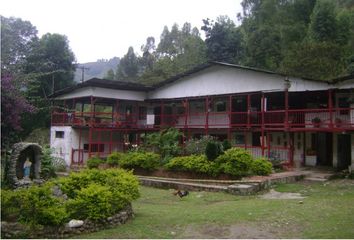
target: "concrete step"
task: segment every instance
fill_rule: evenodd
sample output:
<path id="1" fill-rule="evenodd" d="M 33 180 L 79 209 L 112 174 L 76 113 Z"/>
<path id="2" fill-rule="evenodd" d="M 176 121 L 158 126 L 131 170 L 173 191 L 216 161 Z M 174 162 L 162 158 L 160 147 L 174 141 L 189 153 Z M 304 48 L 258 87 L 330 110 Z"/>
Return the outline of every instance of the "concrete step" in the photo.
<path id="1" fill-rule="evenodd" d="M 311 177 L 307 177 L 303 179 L 306 181 L 317 182 L 325 182 L 329 180 L 325 178 L 323 178 Z"/>

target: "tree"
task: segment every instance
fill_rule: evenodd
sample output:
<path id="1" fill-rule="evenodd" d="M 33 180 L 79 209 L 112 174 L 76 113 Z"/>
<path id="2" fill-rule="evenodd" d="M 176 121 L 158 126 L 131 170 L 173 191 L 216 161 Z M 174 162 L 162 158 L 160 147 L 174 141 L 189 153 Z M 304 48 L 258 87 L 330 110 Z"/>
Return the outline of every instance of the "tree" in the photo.
<path id="1" fill-rule="evenodd" d="M 34 82 L 33 82 L 31 95 L 41 96 L 41 97 L 45 98 L 50 94 L 57 90 L 67 87 L 73 84 L 75 68 L 74 61 L 75 63 L 75 57 L 69 46 L 68 40 L 66 36 L 58 34 L 52 34 L 48 33 L 43 35 L 34 48 L 28 58 L 27 73 L 35 72 L 40 73 L 51 73 L 43 75 Z"/>
<path id="2" fill-rule="evenodd" d="M 226 16 L 220 16 L 216 22 L 208 19 L 203 20 L 204 25 L 200 28 L 205 32 L 206 38 L 205 43 L 207 47 L 207 55 L 209 60 L 214 60 L 227 62 L 232 63 L 240 63 L 243 56 L 243 35 L 239 28 L 236 28 L 235 24 Z"/>
<path id="3" fill-rule="evenodd" d="M 106 74 L 105 73 L 104 79 L 113 80 L 115 79 L 115 75 L 113 69 L 109 69 Z"/>
<path id="4" fill-rule="evenodd" d="M 156 62 L 156 58 L 155 53 L 154 55 L 156 49 L 155 42 L 155 38 L 153 37 L 148 37 L 146 40 L 146 44 L 141 46 L 141 50 L 143 53 L 141 60 L 141 63 L 143 67 L 143 71 L 147 70 L 148 71 L 152 71 L 154 63 Z"/>
<path id="5" fill-rule="evenodd" d="M 16 79 L 12 77 L 8 76 L 2 76 L 1 79 L 1 133 L 1 143 L 2 147 L 9 145 L 13 142 L 19 139 L 16 133 L 22 130 L 21 123 L 22 117 L 24 113 L 35 113 L 37 109 L 25 98 L 22 90 L 26 85 L 22 78 L 18 78 Z"/>
<path id="6" fill-rule="evenodd" d="M 176 23 L 173 25 L 171 31 L 169 31 L 167 26 L 164 27 L 161 35 L 160 42 L 154 52 L 154 43 L 150 38 L 150 48 L 147 48 L 149 44 L 144 45 L 145 49 L 150 49 L 150 51 L 145 51 L 142 58 L 144 63 L 150 58 L 150 63 L 154 63 L 145 68 L 140 80 L 147 84 L 153 84 L 177 74 L 188 70 L 194 66 L 204 63 L 207 60 L 206 55 L 206 48 L 205 44 L 201 38 L 197 28 L 192 28 L 191 23 L 184 23 L 181 31 Z"/>
<path id="7" fill-rule="evenodd" d="M 137 56 L 134 51 L 133 47 L 129 47 L 127 54 L 121 59 L 117 69 L 116 76 L 117 80 L 124 81 L 137 81 L 138 76 L 139 72 L 139 60 Z"/>
<path id="8" fill-rule="evenodd" d="M 309 31 L 308 35 L 311 40 L 319 42 L 330 42 L 336 39 L 337 31 L 336 14 L 335 10 L 336 6 L 333 1 L 323 0 L 318 0 L 314 8 L 313 12 L 311 16 L 311 22 L 309 27 Z"/>
<path id="9" fill-rule="evenodd" d="M 30 22 L 21 20 L 20 18 L 12 18 L 14 17 L 6 18 L 0 15 L 1 21 L 1 65 L 2 77 L 10 74 L 14 75 L 22 72 L 27 62 L 26 58 L 30 53 L 33 49 L 34 44 L 38 41 L 37 30 Z"/>
<path id="10" fill-rule="evenodd" d="M 354 53 L 354 49 L 350 46 L 350 36 L 354 33 L 351 29 L 351 16 L 345 11 L 338 11 L 334 2 L 326 0 L 320 0 L 316 2 L 311 15 L 306 36 L 301 43 L 292 46 L 284 55 L 284 60 L 282 64 L 282 71 L 289 74 L 316 79 L 324 80 L 328 80 L 350 73 L 350 61 L 351 57 Z"/>

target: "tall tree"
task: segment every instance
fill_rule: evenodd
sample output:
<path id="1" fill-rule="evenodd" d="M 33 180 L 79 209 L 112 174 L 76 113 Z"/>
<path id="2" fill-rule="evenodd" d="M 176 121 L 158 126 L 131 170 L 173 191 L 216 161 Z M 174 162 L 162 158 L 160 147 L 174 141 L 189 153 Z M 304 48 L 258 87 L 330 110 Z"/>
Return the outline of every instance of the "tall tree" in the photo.
<path id="1" fill-rule="evenodd" d="M 146 40 L 146 44 L 145 44 L 141 46 L 141 50 L 143 53 L 141 60 L 141 64 L 143 67 L 143 71 L 152 71 L 154 63 L 156 62 L 155 49 L 156 51 L 155 38 L 153 37 L 148 37 Z"/>
<path id="2" fill-rule="evenodd" d="M 41 96 L 45 98 L 50 94 L 57 90 L 64 88 L 73 84 L 75 68 L 74 61 L 75 63 L 75 57 L 69 46 L 68 40 L 66 36 L 58 34 L 52 34 L 48 33 L 42 36 L 31 53 L 28 58 L 28 63 L 26 69 L 28 73 L 34 72 L 41 73 L 47 73 L 39 78 L 36 82 L 33 83 L 33 90 L 36 90 L 33 94 Z"/>
<path id="3" fill-rule="evenodd" d="M 37 29 L 28 21 L 24 21 L 19 18 L 12 18 L 14 17 L 7 18 L 0 15 L 1 21 L 1 69 L 2 75 L 7 75 L 11 73 L 11 75 L 17 74 L 22 72 L 27 62 L 27 58 L 29 54 L 32 50 L 35 44 L 38 40 L 37 33 Z"/>
<path id="4" fill-rule="evenodd" d="M 127 54 L 121 59 L 117 69 L 116 76 L 117 80 L 124 81 L 137 81 L 139 74 L 139 60 L 137 56 L 134 51 L 133 47 L 129 47 Z"/>
<path id="5" fill-rule="evenodd" d="M 204 25 L 200 28 L 205 32 L 206 37 L 205 41 L 207 48 L 207 55 L 209 60 L 214 60 L 227 62 L 232 63 L 240 63 L 242 59 L 243 55 L 243 35 L 240 29 L 236 27 L 232 20 L 226 16 L 219 16 L 215 22 L 209 19 L 204 19 L 203 21 Z"/>
<path id="6" fill-rule="evenodd" d="M 152 47 L 150 52 L 145 51 L 143 55 L 143 60 L 146 61 L 147 57 L 150 57 L 153 64 L 146 68 L 141 78 L 141 81 L 148 84 L 152 84 L 187 70 L 206 61 L 206 49 L 205 44 L 201 38 L 197 28 L 192 28 L 191 23 L 184 23 L 182 29 L 179 29 L 178 25 L 174 24 L 171 29 L 171 32 L 165 25 L 160 38 L 160 42 L 154 52 Z M 149 46 L 148 43 L 144 47 Z"/>

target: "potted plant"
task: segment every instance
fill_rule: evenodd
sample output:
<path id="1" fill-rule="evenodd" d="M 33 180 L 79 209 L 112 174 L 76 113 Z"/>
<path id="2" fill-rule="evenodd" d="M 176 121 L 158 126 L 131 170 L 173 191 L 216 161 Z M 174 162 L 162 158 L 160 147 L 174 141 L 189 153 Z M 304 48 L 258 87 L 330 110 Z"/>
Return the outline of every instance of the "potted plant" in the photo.
<path id="1" fill-rule="evenodd" d="M 318 117 L 316 117 L 312 119 L 312 124 L 313 122 L 314 127 L 320 127 L 321 123 L 321 119 Z"/>

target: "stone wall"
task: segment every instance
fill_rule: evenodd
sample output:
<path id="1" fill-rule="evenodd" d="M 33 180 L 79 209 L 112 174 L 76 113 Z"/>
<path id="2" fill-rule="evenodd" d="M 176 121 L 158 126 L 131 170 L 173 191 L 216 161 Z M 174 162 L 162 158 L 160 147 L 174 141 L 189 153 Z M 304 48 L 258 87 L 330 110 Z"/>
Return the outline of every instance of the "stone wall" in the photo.
<path id="1" fill-rule="evenodd" d="M 53 239 L 64 238 L 68 238 L 72 236 L 80 234 L 93 232 L 105 229 L 114 227 L 126 223 L 130 219 L 134 217 L 134 215 L 131 204 L 123 209 L 123 210 L 116 214 L 103 220 L 95 222 L 90 220 L 85 220 L 81 226 L 75 227 L 69 227 L 69 224 L 59 227 L 44 227 L 33 229 L 31 229 L 27 226 L 17 222 L 1 222 L 1 238 L 46 238 Z"/>

